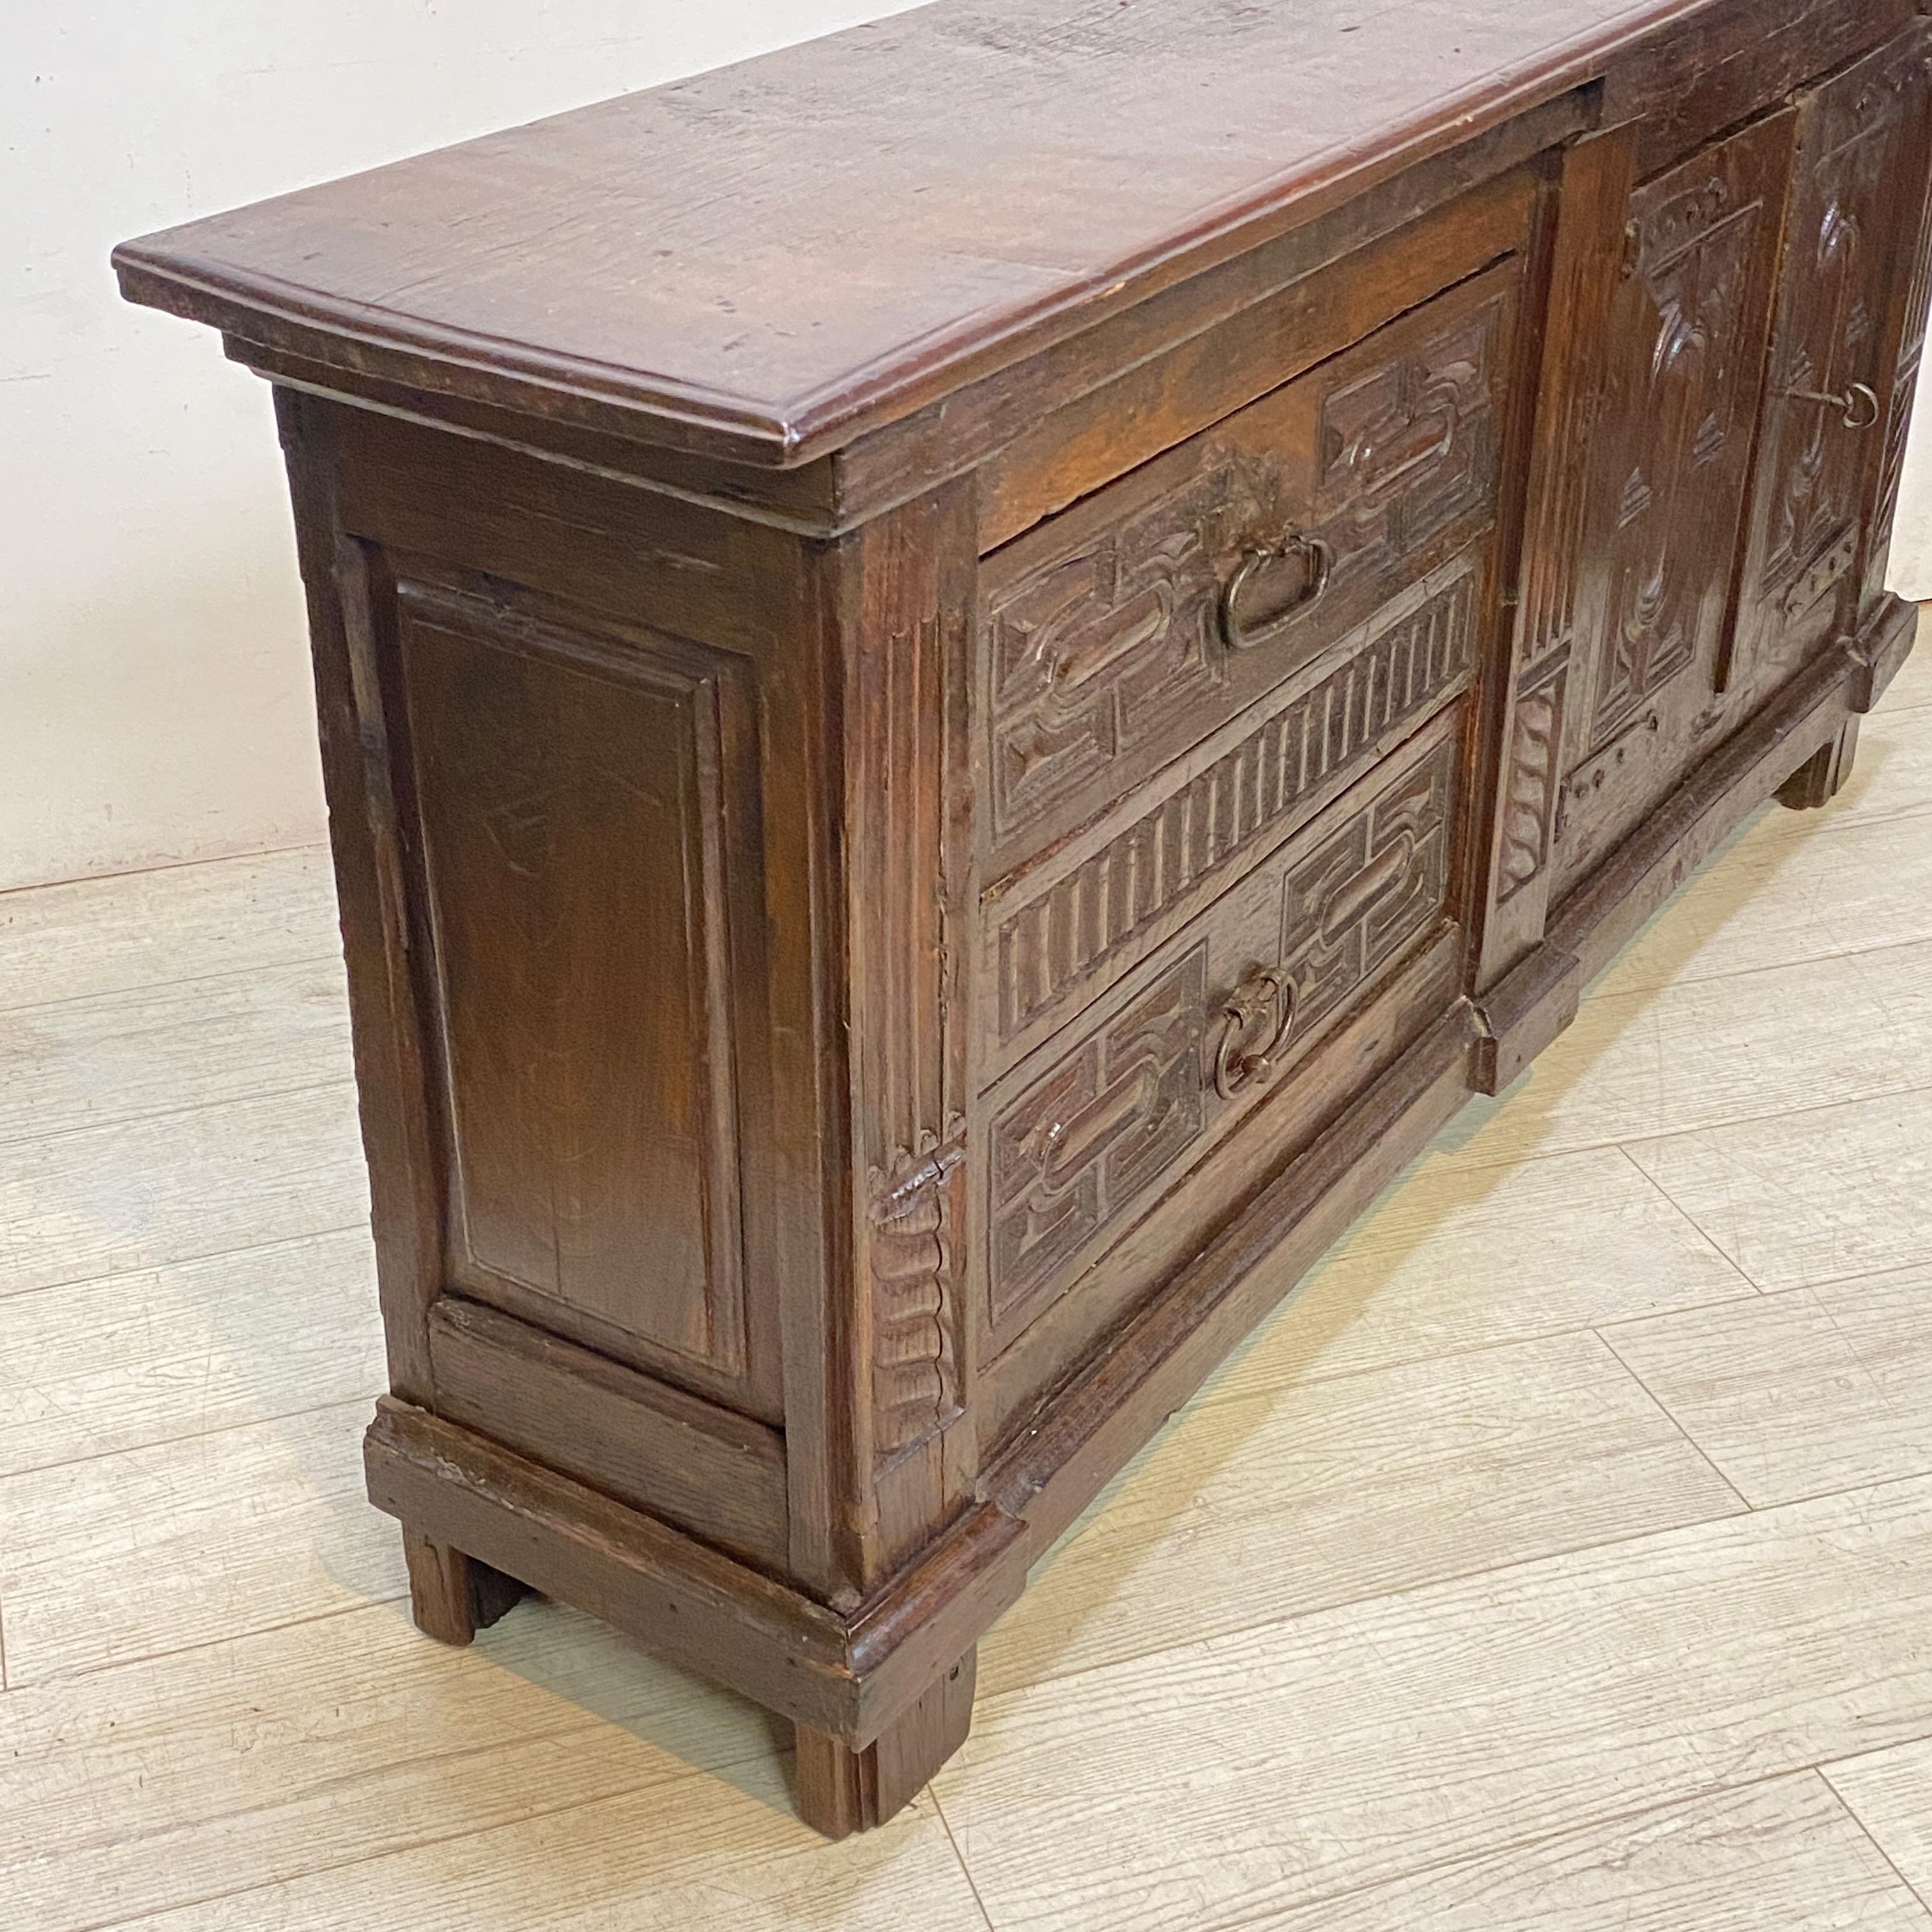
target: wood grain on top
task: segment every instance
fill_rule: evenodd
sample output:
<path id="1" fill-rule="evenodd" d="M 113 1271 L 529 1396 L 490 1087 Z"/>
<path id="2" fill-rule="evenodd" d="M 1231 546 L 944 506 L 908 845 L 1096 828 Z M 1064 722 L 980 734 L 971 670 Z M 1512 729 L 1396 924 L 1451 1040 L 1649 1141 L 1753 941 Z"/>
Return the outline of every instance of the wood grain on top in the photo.
<path id="1" fill-rule="evenodd" d="M 124 244 L 115 260 L 130 298 L 216 324 L 240 338 L 531 412 L 767 465 L 800 463 L 1269 232 L 1310 218 L 1370 182 L 1577 85 L 1688 16 L 1734 13 L 1736 0 L 941 0 L 938 4 Z M 1775 0 L 1766 14 L 1810 14 L 1815 0 Z M 1884 11 L 1883 0 L 1855 0 L 1847 14 Z"/>

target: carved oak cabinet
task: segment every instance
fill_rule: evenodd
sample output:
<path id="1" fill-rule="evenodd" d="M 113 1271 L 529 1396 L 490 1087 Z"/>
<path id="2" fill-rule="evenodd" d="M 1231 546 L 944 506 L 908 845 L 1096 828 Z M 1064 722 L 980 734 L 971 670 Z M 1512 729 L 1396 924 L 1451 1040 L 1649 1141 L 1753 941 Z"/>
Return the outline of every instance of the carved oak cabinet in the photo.
<path id="1" fill-rule="evenodd" d="M 1926 314 L 1932 43 L 1908 0 L 945 1 L 878 25 L 124 244 L 116 260 L 128 296 L 210 324 L 275 387 L 306 581 L 392 1380 L 366 1441 L 370 1495 L 403 1523 L 418 1621 L 459 1642 L 530 1587 L 578 1604 L 795 1721 L 800 1810 L 832 1834 L 890 1816 L 965 1736 L 976 1645 L 1042 1550 L 1466 1096 L 1504 1087 L 1572 1017 L 1580 982 L 1759 804 L 1823 805 L 1912 630 L 1882 582 Z"/>

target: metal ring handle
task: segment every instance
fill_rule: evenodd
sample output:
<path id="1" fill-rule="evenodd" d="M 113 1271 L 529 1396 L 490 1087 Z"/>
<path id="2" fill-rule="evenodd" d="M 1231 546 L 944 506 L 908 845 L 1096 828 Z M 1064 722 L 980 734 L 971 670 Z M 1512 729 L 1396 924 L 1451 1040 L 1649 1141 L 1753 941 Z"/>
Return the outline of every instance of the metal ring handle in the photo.
<path id="1" fill-rule="evenodd" d="M 1333 548 L 1321 536 L 1291 530 L 1271 544 L 1249 546 L 1223 590 L 1220 602 L 1220 623 L 1222 638 L 1231 651 L 1252 649 L 1267 644 L 1322 598 L 1328 587 L 1334 563 Z M 1259 630 L 1250 633 L 1244 628 L 1238 610 L 1241 593 L 1258 570 L 1298 552 L 1308 558 L 1309 579 L 1302 595 Z"/>
<path id="2" fill-rule="evenodd" d="M 1878 397 L 1874 388 L 1862 382 L 1855 382 L 1849 386 L 1843 419 L 1845 428 L 1856 430 L 1869 428 L 1877 422 L 1880 412 Z"/>
<path id="3" fill-rule="evenodd" d="M 1232 1100 L 1254 1080 L 1264 1075 L 1287 1038 L 1294 1022 L 1296 1001 L 1293 986 L 1278 972 L 1264 968 L 1239 986 L 1223 1006 L 1224 1022 L 1214 1066 L 1214 1088 L 1222 1100 Z M 1274 1022 L 1267 1043 L 1256 1052 L 1240 1052 L 1240 1047 L 1260 1018 L 1271 1013 Z"/>
<path id="4" fill-rule="evenodd" d="M 1880 413 L 1879 396 L 1871 386 L 1862 382 L 1853 382 L 1842 395 L 1791 387 L 1783 392 L 1788 399 L 1810 402 L 1840 410 L 1844 427 L 1857 431 L 1875 426 Z"/>

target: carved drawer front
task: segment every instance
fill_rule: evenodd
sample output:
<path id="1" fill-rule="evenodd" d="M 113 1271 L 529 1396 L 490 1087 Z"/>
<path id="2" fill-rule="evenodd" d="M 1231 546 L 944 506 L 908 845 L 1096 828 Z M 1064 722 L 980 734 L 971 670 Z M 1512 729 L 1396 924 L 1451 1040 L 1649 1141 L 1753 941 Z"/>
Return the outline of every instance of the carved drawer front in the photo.
<path id="1" fill-rule="evenodd" d="M 1057 1300 L 1181 1177 L 1208 1158 L 1259 1102 L 1294 1090 L 1296 1067 L 1337 1027 L 1371 1005 L 1399 966 L 1450 927 L 1462 706 L 1456 706 L 1247 876 L 1106 998 L 998 1084 L 982 1108 L 986 1142 L 974 1163 L 982 1191 L 983 1331 L 995 1355 Z"/>
<path id="2" fill-rule="evenodd" d="M 1916 194 L 1900 189 L 1922 179 L 1929 93 L 1926 39 L 1916 30 L 1800 98 L 1796 153 L 1769 375 L 1763 404 L 1736 632 L 1724 682 L 1738 693 L 1732 710 L 1747 710 L 1802 665 L 1825 640 L 1856 622 L 1862 522 L 1888 448 L 1887 413 L 1900 348 L 1898 322 L 1912 271 L 1918 210 Z"/>
<path id="3" fill-rule="evenodd" d="M 1220 730 L 1169 764 L 1119 812 L 1071 838 L 988 901 L 982 910 L 982 1084 L 1017 1062 L 1148 954 L 1471 683 L 1489 585 L 1489 545 L 1483 544 L 1452 560 L 1406 590 Z"/>
<path id="4" fill-rule="evenodd" d="M 741 1209 L 740 1058 L 760 1040 L 752 695 L 745 661 L 665 634 L 611 627 L 506 586 L 435 580 L 399 559 L 393 610 L 419 920 L 421 995 L 429 1010 L 446 1178 L 449 1286 L 547 1330 L 758 1412 L 776 1404 L 748 1297 Z"/>
<path id="5" fill-rule="evenodd" d="M 976 713 L 985 776 L 979 807 L 982 878 L 995 886 L 1237 715 L 1477 538 L 1495 518 L 1500 424 L 1520 274 L 1514 258 L 1450 290 L 995 552 L 982 562 Z"/>

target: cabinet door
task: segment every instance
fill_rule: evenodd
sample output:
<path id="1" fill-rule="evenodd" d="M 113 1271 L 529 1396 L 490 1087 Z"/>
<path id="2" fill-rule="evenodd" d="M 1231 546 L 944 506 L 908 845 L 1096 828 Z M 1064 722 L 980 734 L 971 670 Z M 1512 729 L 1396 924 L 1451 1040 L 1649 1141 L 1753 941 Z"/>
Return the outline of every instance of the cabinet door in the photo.
<path id="1" fill-rule="evenodd" d="M 1922 36 L 1916 29 L 1800 97 L 1796 158 L 1772 352 L 1769 362 L 1732 652 L 1720 673 L 1733 716 L 1754 707 L 1828 640 L 1851 627 L 1865 518 L 1885 452 L 1888 409 L 1922 198 L 1928 82 Z"/>
<path id="2" fill-rule="evenodd" d="M 1566 700 L 1553 896 L 1593 868 L 1704 749 L 1718 721 L 1712 700 L 1732 585 L 1768 338 L 1780 222 L 1789 176 L 1794 117 L 1788 110 L 1755 124 L 1637 188 L 1629 202 L 1626 254 L 1608 322 L 1603 403 L 1590 446 L 1582 557 L 1583 623 Z"/>

